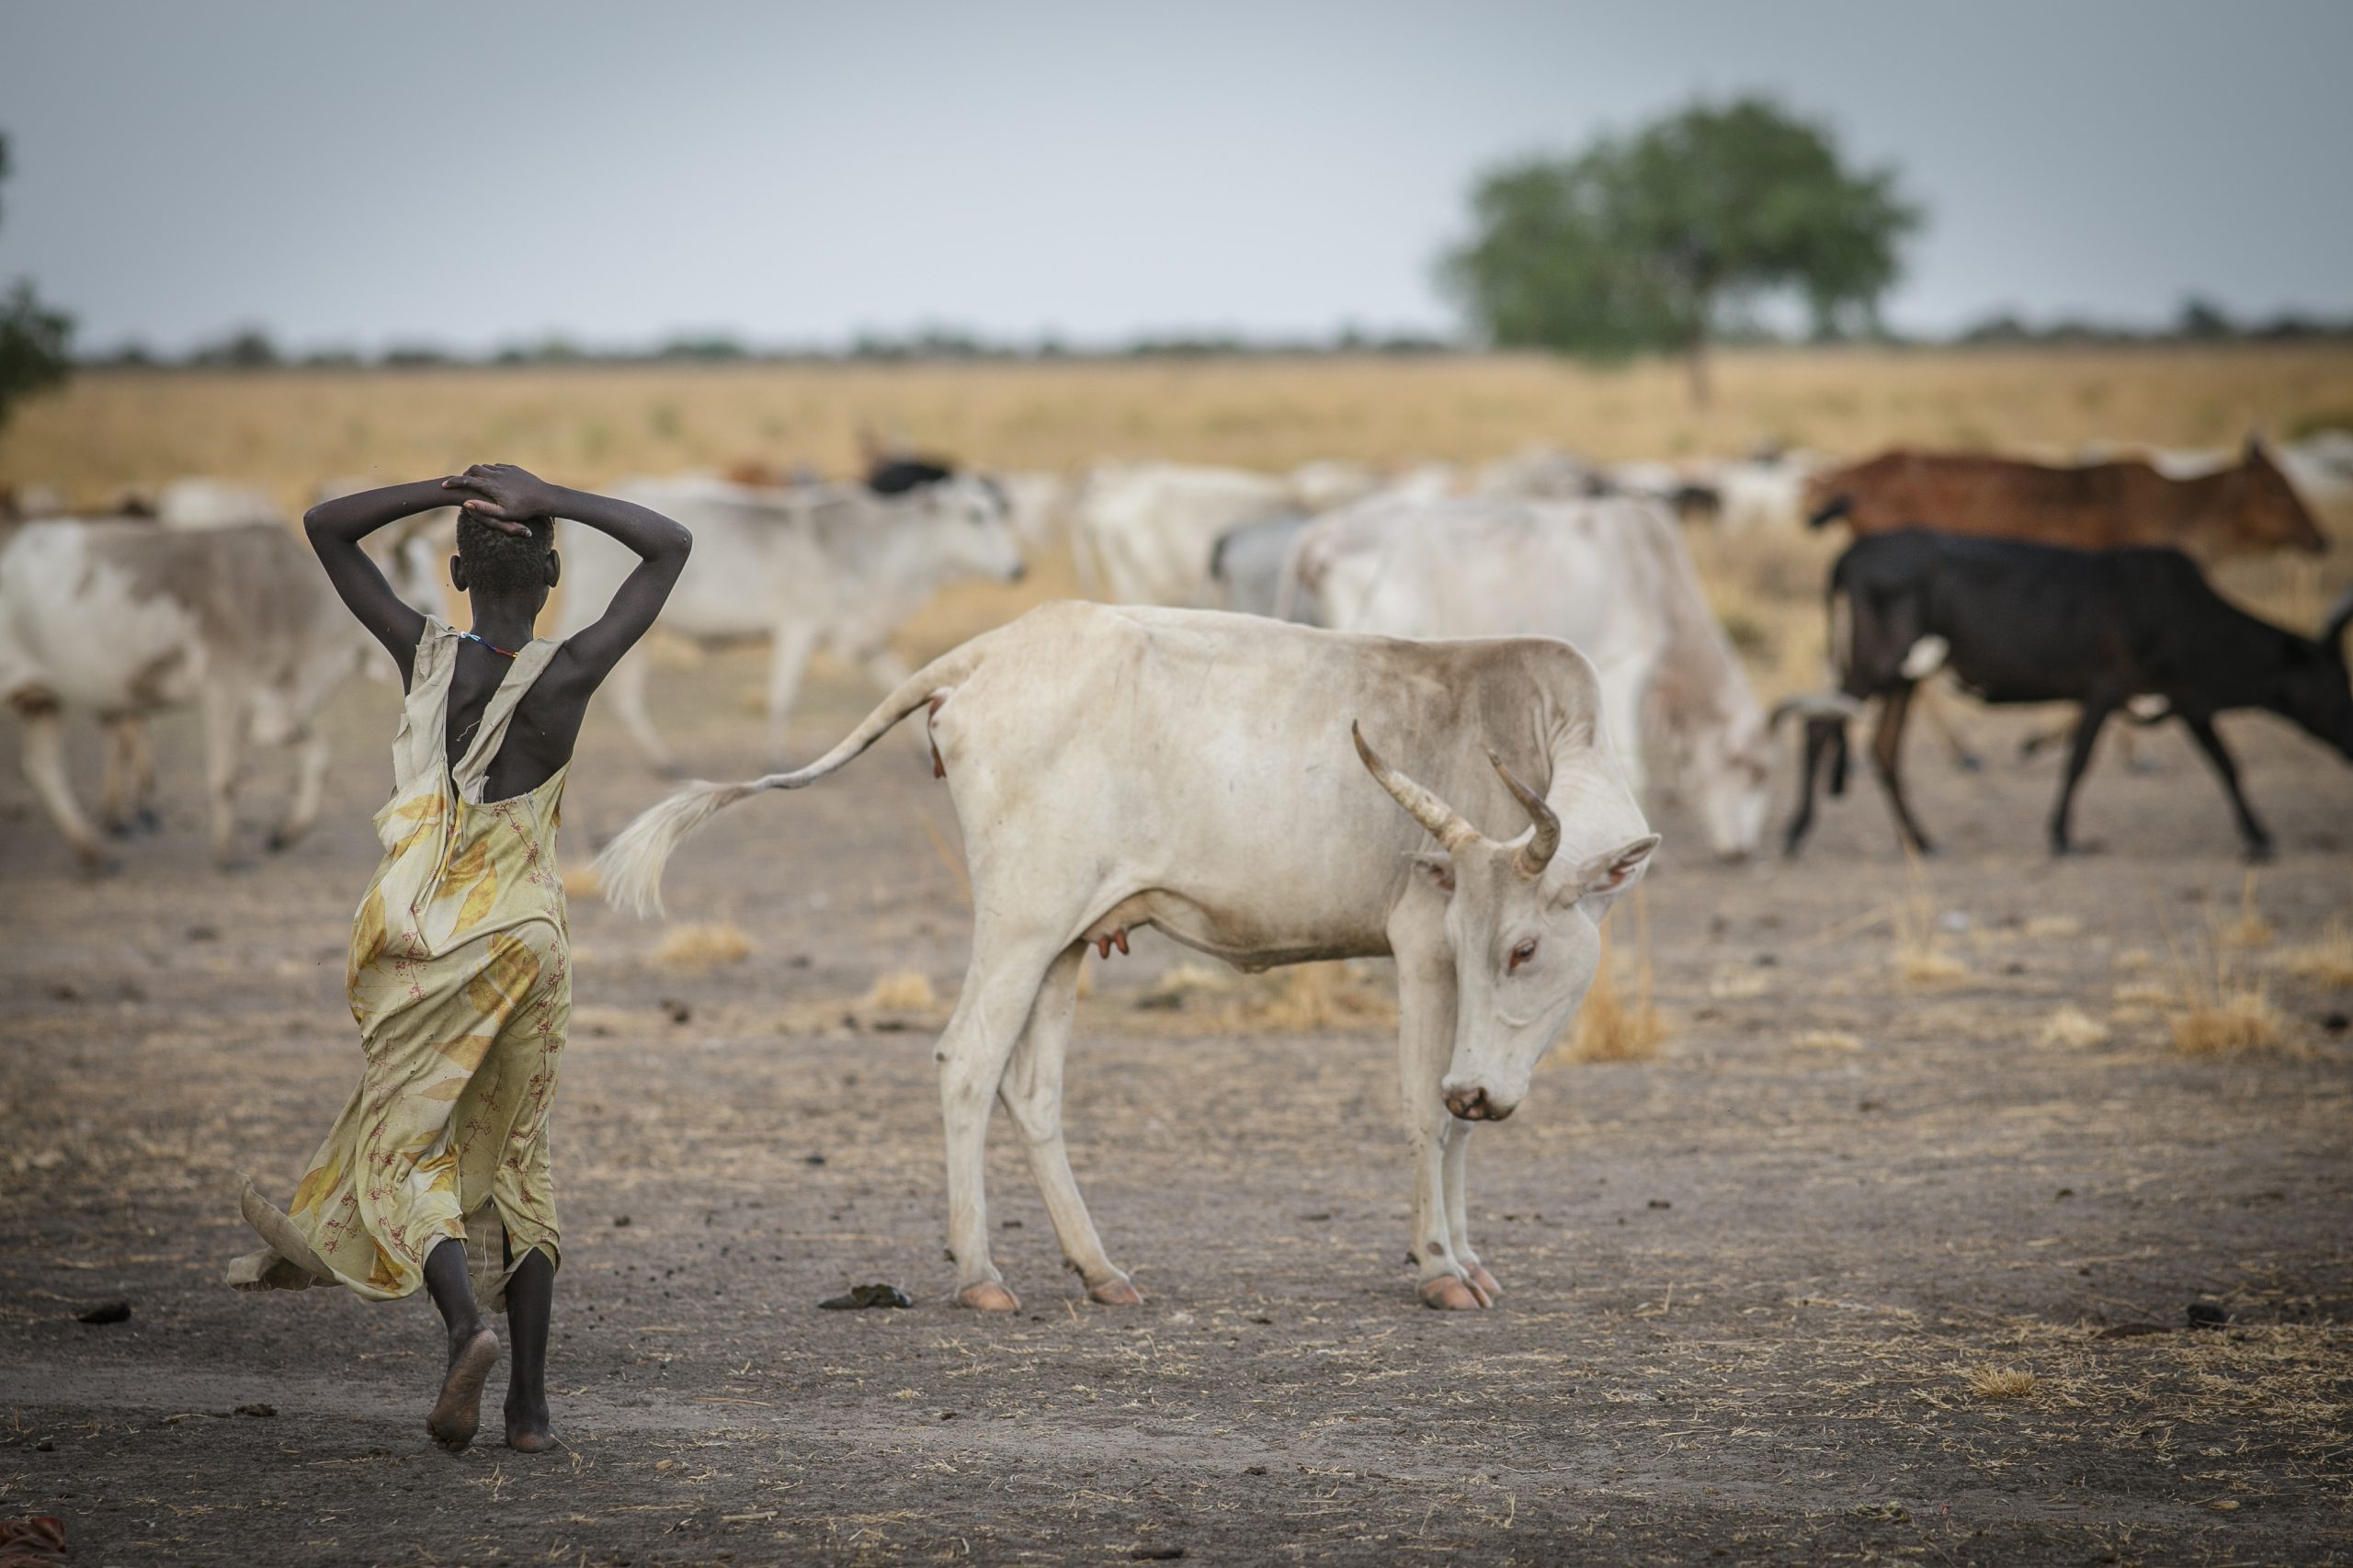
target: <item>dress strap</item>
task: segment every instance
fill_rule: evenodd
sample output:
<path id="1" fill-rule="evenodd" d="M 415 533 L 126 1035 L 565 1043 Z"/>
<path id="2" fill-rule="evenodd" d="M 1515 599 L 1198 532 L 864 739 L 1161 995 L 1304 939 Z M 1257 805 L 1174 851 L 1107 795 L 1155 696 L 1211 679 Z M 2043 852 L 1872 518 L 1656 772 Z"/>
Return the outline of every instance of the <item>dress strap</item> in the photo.
<path id="1" fill-rule="evenodd" d="M 514 655 L 512 665 L 493 693 L 467 751 L 451 772 L 461 800 L 478 803 L 488 771 L 519 703 L 563 645 L 562 641 L 535 639 Z"/>
<path id="2" fill-rule="evenodd" d="M 459 636 L 446 620 L 428 614 L 413 659 L 408 690 L 404 700 L 403 720 L 392 743 L 395 791 L 405 789 L 420 777 L 437 776 L 443 766 L 448 700 Z"/>

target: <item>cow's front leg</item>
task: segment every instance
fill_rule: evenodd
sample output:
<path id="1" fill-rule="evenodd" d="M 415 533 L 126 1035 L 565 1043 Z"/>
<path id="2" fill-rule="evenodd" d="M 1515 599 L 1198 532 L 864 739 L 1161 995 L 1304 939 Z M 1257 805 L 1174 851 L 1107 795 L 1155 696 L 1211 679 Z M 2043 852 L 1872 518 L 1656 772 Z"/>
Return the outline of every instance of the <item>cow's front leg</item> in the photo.
<path id="1" fill-rule="evenodd" d="M 1492 1274 L 1484 1268 L 1470 1240 L 1467 1218 L 1467 1143 L 1474 1129 L 1472 1124 L 1455 1119 L 1445 1152 L 1443 1187 L 1447 1208 L 1447 1222 L 1454 1258 L 1464 1269 L 1468 1279 L 1492 1301 L 1500 1294 L 1500 1288 Z"/>
<path id="2" fill-rule="evenodd" d="M 21 765 L 25 778 L 57 827 L 75 850 L 85 870 L 98 870 L 106 865 L 97 837 L 75 801 L 65 766 L 62 706 L 44 697 L 27 695 L 13 699 L 24 728 Z"/>
<path id="3" fill-rule="evenodd" d="M 816 637 L 814 627 L 805 620 L 784 622 L 773 630 L 766 705 L 766 740 L 767 766 L 780 771 L 788 766 L 787 728 Z"/>
<path id="4" fill-rule="evenodd" d="M 105 722 L 107 747 L 98 814 L 99 824 L 108 835 L 119 837 L 130 834 L 138 807 L 137 762 L 141 720 L 135 716 L 119 716 Z"/>
<path id="5" fill-rule="evenodd" d="M 1439 1087 L 1452 1056 L 1455 1013 L 1455 986 L 1451 959 L 1443 946 L 1442 907 L 1425 921 L 1405 915 L 1391 930 L 1399 972 L 1401 1104 L 1414 1165 L 1413 1228 L 1408 1254 L 1418 1271 L 1417 1290 L 1425 1305 L 1448 1311 L 1485 1307 L 1490 1301 L 1455 1251 L 1447 1186 L 1449 1146 L 1469 1130 L 1448 1111 Z"/>
<path id="6" fill-rule="evenodd" d="M 984 931 L 976 933 L 973 954 L 958 1003 L 936 1051 L 940 1074 L 949 1209 L 949 1249 L 958 1269 L 958 1303 L 983 1311 L 1013 1312 L 1020 1306 L 991 1260 L 987 1234 L 984 1142 L 991 1108 L 1006 1076 L 1007 1062 L 1035 1006 L 1042 977 L 1061 949 L 1060 943 L 1040 948 L 995 941 Z"/>
<path id="7" fill-rule="evenodd" d="M 616 710 L 629 734 L 657 770 L 673 776 L 678 771 L 675 756 L 653 723 L 646 703 L 651 657 L 642 642 L 620 659 L 608 679 Z"/>
<path id="8" fill-rule="evenodd" d="M 1020 1134 L 1066 1261 L 1082 1278 L 1093 1301 L 1108 1305 L 1138 1305 L 1143 1299 L 1128 1275 L 1108 1259 L 1071 1171 L 1063 1128 L 1063 1069 L 1075 1005 L 1077 981 L 1086 949 L 1082 941 L 1066 948 L 1050 967 L 999 1088 L 1000 1096 Z"/>

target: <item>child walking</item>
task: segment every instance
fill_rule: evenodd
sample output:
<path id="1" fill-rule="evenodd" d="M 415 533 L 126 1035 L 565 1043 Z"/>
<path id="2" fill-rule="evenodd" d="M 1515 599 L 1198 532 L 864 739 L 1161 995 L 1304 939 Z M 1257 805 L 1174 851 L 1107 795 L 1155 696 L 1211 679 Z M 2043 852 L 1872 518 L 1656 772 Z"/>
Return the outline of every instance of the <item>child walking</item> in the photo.
<path id="1" fill-rule="evenodd" d="M 358 1085 L 282 1212 L 246 1184 L 242 1211 L 268 1245 L 231 1264 L 228 1282 L 242 1289 L 297 1289 L 335 1282 L 374 1301 L 428 1291 L 448 1334 L 446 1369 L 426 1427 L 446 1449 L 463 1450 L 477 1431 L 481 1393 L 499 1351 L 482 1310 L 506 1312 L 513 1353 L 505 1416 L 508 1446 L 531 1453 L 552 1447 L 543 1371 L 560 1241 L 551 1178 L 547 1120 L 570 1011 L 568 922 L 555 844 L 564 779 L 589 698 L 654 621 L 688 559 L 691 538 L 679 524 L 636 505 L 551 485 L 510 464 L 477 464 L 456 477 L 393 486 L 324 503 L 305 517 L 305 530 L 343 602 L 395 657 L 407 695 L 393 748 L 394 792 L 374 820 L 384 855 L 354 918 L 347 985 L 366 1061 Z M 451 579 L 471 599 L 472 629 L 463 632 L 399 599 L 358 542 L 382 526 L 449 504 L 462 494 Z M 566 517 L 620 540 L 642 558 L 599 619 L 562 643 L 533 639 L 531 627 L 561 574 L 551 538 L 553 518 Z"/>

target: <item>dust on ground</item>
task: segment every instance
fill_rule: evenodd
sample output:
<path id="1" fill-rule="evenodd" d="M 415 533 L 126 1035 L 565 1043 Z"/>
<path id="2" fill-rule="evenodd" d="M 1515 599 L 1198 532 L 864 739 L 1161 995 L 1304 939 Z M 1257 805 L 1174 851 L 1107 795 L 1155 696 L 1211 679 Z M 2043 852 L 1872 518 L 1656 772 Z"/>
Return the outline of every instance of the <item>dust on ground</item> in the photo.
<path id="1" fill-rule="evenodd" d="M 1697 1561 L 2332 1562 L 2353 1556 L 2348 996 L 2274 961 L 2353 909 L 2353 774 L 2268 719 L 2228 726 L 2283 853 L 2247 897 L 2225 806 L 2200 761 L 2170 733 L 2143 738 L 2147 775 L 2104 756 L 2079 803 L 2078 834 L 2107 851 L 2055 865 L 2039 848 L 2056 764 L 2005 761 L 2029 719 L 1964 719 L 1995 763 L 1962 775 L 1915 738 L 1917 808 L 1947 851 L 1915 876 L 1867 779 L 1825 811 L 1805 859 L 1717 868 L 1673 808 L 1647 907 L 1666 1044 L 1651 1062 L 1549 1064 L 1520 1116 L 1477 1137 L 1470 1208 L 1505 1297 L 1483 1315 L 1425 1312 L 1404 1264 L 1408 1193 L 1391 1040 L 1362 1008 L 1322 1030 L 1217 987 L 1150 984 L 1188 955 L 1154 941 L 1098 969 L 1071 1061 L 1072 1157 L 1112 1251 L 1150 1297 L 1142 1310 L 1094 1307 L 1066 1272 L 1009 1129 L 990 1148 L 998 1261 L 1026 1308 L 999 1319 L 949 1308 L 931 1037 L 960 975 L 969 930 L 952 812 L 914 743 L 894 735 L 838 780 L 731 812 L 677 858 L 668 890 L 677 917 L 735 931 L 657 962 L 662 932 L 576 899 L 577 1013 L 554 1130 L 566 1243 L 551 1376 L 563 1450 L 527 1459 L 487 1440 L 453 1460 L 420 1431 L 438 1360 L 425 1305 L 227 1291 L 239 1169 L 282 1197 L 357 1078 L 341 985 L 347 923 L 369 867 L 394 699 L 367 685 L 329 713 L 339 751 L 323 828 L 282 856 L 257 847 L 284 770 L 265 759 L 244 798 L 253 865 L 225 876 L 206 865 L 192 723 L 161 724 L 165 830 L 122 845 L 119 875 L 85 881 L 12 775 L 0 795 L 0 1515 L 59 1514 L 78 1562 L 1112 1562 Z M 760 664 L 747 653 L 656 684 L 696 772 L 757 772 L 744 707 Z M 2267 992 L 2279 1038 L 2256 1054 L 2185 1057 L 2167 1021 L 2182 981 L 2218 964 Z M 590 722 L 563 829 L 574 860 L 662 792 L 602 715 Z M 825 686 L 796 728 L 797 753 L 829 741 L 870 699 L 847 679 Z M 915 1311 L 821 1312 L 817 1301 L 867 1280 L 905 1284 Z M 2188 1328 L 2193 1302 L 2228 1313 L 2226 1327 Z M 120 1299 L 127 1323 L 76 1321 Z"/>

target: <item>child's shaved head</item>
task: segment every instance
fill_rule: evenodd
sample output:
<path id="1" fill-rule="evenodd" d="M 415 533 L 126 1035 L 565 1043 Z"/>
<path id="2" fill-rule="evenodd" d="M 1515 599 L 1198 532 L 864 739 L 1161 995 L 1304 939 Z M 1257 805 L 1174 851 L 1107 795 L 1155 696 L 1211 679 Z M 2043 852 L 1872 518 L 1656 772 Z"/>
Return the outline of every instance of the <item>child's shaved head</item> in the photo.
<path id="1" fill-rule="evenodd" d="M 547 561 L 552 544 L 552 524 L 546 517 L 528 520 L 529 534 L 511 533 L 460 510 L 457 526 L 457 547 L 467 571 L 467 590 L 499 597 L 529 597 L 548 587 Z"/>

